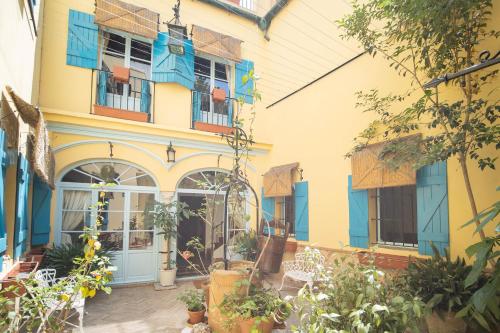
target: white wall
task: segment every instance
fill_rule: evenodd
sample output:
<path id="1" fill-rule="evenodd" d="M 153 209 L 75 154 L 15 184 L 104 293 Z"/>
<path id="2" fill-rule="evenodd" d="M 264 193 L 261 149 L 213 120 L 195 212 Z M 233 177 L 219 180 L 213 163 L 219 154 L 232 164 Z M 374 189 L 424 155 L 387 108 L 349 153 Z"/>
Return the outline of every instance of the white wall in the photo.
<path id="1" fill-rule="evenodd" d="M 37 41 L 30 12 L 29 3 L 30 0 L 3 0 L 0 12 L 0 90 L 6 85 L 11 86 L 17 94 L 18 94 L 25 100 L 36 104 L 36 100 L 38 84 L 33 84 L 33 81 L 37 81 L 38 76 L 35 72 L 35 66 L 37 50 Z M 34 12 L 35 20 L 37 24 L 38 32 L 38 36 L 41 36 L 40 31 L 40 21 L 38 17 L 40 13 L 40 9 L 43 5 L 42 0 L 37 0 Z"/>

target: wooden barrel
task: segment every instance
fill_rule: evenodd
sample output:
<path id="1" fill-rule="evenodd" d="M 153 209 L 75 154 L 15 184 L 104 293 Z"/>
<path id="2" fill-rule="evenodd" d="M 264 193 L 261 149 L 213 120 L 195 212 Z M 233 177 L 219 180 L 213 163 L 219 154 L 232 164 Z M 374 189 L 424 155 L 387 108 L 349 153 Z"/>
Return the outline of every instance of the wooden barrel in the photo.
<path id="1" fill-rule="evenodd" d="M 282 236 L 275 235 L 271 235 L 269 242 L 264 249 L 268 236 L 264 235 L 259 235 L 259 241 L 258 239 L 259 248 L 259 252 L 264 251 L 262 255 L 261 261 L 259 263 L 259 268 L 261 272 L 268 273 L 279 273 L 283 257 L 284 249 L 285 251 L 286 238 Z"/>

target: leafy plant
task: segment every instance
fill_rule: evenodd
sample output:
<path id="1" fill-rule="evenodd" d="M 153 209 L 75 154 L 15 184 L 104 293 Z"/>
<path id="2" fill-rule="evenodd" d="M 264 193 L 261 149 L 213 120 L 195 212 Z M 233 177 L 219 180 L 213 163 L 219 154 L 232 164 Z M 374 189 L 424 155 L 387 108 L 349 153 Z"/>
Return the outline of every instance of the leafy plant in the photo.
<path id="1" fill-rule="evenodd" d="M 177 226 L 182 220 L 187 219 L 193 215 L 187 204 L 183 202 L 171 201 L 168 203 L 154 202 L 146 206 L 143 214 L 145 223 L 150 223 L 159 229 L 158 235 L 162 235 L 167 245 L 167 249 L 166 253 L 167 257 L 165 264 L 167 270 L 171 270 L 173 265 L 175 265 L 175 261 L 170 259 L 170 255 L 173 251 L 171 249 L 171 239 L 177 236 Z"/>
<path id="2" fill-rule="evenodd" d="M 295 310 L 299 313 L 299 326 L 294 328 L 294 332 L 403 332 L 408 329 L 417 332 L 425 311 L 425 305 L 419 297 L 413 297 L 399 277 L 386 275 L 372 266 L 367 267 L 348 261 L 343 257 L 334 261 L 332 267 L 320 268 L 317 278 L 322 282 L 311 288 L 307 286 L 303 287 L 294 301 Z"/>
<path id="3" fill-rule="evenodd" d="M 187 307 L 187 310 L 192 312 L 196 312 L 205 310 L 205 304 L 204 306 L 205 299 L 204 292 L 193 289 L 189 289 L 182 293 L 177 299 L 183 302 L 184 302 Z"/>
<path id="4" fill-rule="evenodd" d="M 255 319 L 255 325 L 259 325 L 263 321 L 274 320 L 280 323 L 289 316 L 291 305 L 281 298 L 275 290 L 259 288 L 253 287 L 248 295 L 235 292 L 230 294 L 225 295 L 222 301 L 219 305 L 222 314 L 228 318 L 226 326 L 231 328 L 237 320 Z"/>
<path id="5" fill-rule="evenodd" d="M 471 271 L 472 267 L 466 264 L 465 260 L 457 257 L 454 261 L 450 259 L 449 251 L 445 249 L 445 256 L 441 256 L 439 251 L 435 245 L 431 243 L 434 254 L 432 258 L 413 261 L 409 265 L 406 277 L 407 277 L 408 287 L 425 302 L 430 308 L 442 311 L 457 312 L 467 303 L 472 295 L 479 287 L 479 281 L 473 286 L 467 287 L 465 281 Z"/>
<path id="6" fill-rule="evenodd" d="M 253 229 L 248 232 L 239 233 L 235 238 L 234 243 L 234 252 L 238 253 L 238 254 L 242 255 L 245 260 L 254 261 L 256 260 L 258 249 L 258 241 L 256 233 Z"/>
<path id="7" fill-rule="evenodd" d="M 81 237 L 83 245 L 83 256 L 72 259 L 76 267 L 69 272 L 66 278 L 57 280 L 51 285 L 42 285 L 32 274 L 26 279 L 18 280 L 18 285 L 9 287 L 5 290 L 0 290 L 0 330 L 7 333 L 28 332 L 37 332 L 56 333 L 64 331 L 65 323 L 71 314 L 72 307 L 79 297 L 88 298 L 94 297 L 99 290 L 109 294 L 112 289 L 107 285 L 111 280 L 112 274 L 109 268 L 109 257 L 99 257 L 98 253 L 101 249 L 101 244 L 98 240 L 101 223 L 98 217 L 93 227 L 84 227 Z M 99 202 L 95 205 L 98 211 L 104 207 L 104 195 L 100 195 Z M 9 297 L 9 293 L 16 293 L 19 297 L 15 302 Z"/>
<path id="8" fill-rule="evenodd" d="M 479 169 L 494 168 L 497 157 L 492 150 L 482 149 L 488 146 L 500 149 L 500 126 L 498 122 L 500 107 L 497 100 L 489 97 L 489 89 L 494 89 L 499 85 L 494 83 L 499 69 L 491 68 L 468 74 L 449 82 L 445 96 L 439 93 L 439 89 L 430 89 L 424 83 L 462 70 L 480 61 L 478 57 L 481 42 L 488 39 L 494 40 L 500 36 L 500 32 L 487 26 L 491 22 L 492 0 L 451 1 L 419 0 L 371 0 L 365 1 L 353 0 L 352 12 L 339 21 L 345 38 L 358 40 L 366 51 L 373 56 L 380 55 L 387 60 L 388 67 L 393 68 L 400 76 L 408 79 L 411 91 L 399 94 L 380 95 L 377 89 L 358 93 L 358 106 L 369 112 L 376 114 L 377 119 L 355 139 L 354 152 L 374 141 L 392 140 L 381 153 L 380 159 L 391 160 L 395 166 L 410 162 L 415 168 L 454 157 L 459 161 L 473 217 L 477 216 L 478 212 L 469 172 L 469 161 L 477 161 Z M 397 140 L 426 128 L 426 134 L 413 140 Z M 486 237 L 483 230 L 478 230 L 482 240 Z M 404 105 L 399 104 L 407 99 L 412 101 Z"/>
<path id="9" fill-rule="evenodd" d="M 75 262 L 75 258 L 80 258 L 84 256 L 84 252 L 85 244 L 82 242 L 77 242 L 75 243 L 68 243 L 55 246 L 46 250 L 43 260 L 41 264 L 41 268 L 51 268 L 56 269 L 57 277 L 63 277 L 68 276 L 69 273 L 78 266 Z M 113 259 L 113 254 L 114 248 L 102 245 L 100 250 L 96 251 L 96 255 L 109 260 Z"/>
<path id="10" fill-rule="evenodd" d="M 500 246 L 500 223 L 497 218 L 500 213 L 500 201 L 497 201 L 463 226 L 463 228 L 477 221 L 480 221 L 474 232 L 475 234 L 491 223 L 496 223 L 494 236 L 490 236 L 470 246 L 466 249 L 466 253 L 471 257 L 476 257 L 472 268 L 465 280 L 465 287 L 473 290 L 473 294 L 463 309 L 457 315 L 461 317 L 470 316 L 480 325 L 489 331 L 499 331 L 500 313 L 500 297 L 499 293 L 500 285 L 500 263 L 498 247 Z M 484 273 L 488 261 L 494 261 L 495 265 L 491 271 Z M 487 279 L 479 288 L 474 288 L 482 279 Z M 499 186 L 496 191 L 500 191 Z"/>

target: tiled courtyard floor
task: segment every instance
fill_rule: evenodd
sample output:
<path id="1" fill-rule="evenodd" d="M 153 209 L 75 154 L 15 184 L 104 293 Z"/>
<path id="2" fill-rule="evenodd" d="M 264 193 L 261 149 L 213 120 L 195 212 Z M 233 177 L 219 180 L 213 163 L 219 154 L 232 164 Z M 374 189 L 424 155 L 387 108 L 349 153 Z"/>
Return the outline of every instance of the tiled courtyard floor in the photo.
<path id="1" fill-rule="evenodd" d="M 94 298 L 88 300 L 85 307 L 86 311 L 84 318 L 84 333 L 121 333 L 152 332 L 175 333 L 180 332 L 186 326 L 187 314 L 184 304 L 175 298 L 184 290 L 194 288 L 192 282 L 177 282 L 178 289 L 156 291 L 152 285 L 147 285 L 123 287 L 115 287 L 110 295 L 99 294 Z M 272 278 L 272 285 L 280 287 L 280 276 Z M 292 288 L 282 292 L 283 296 L 296 293 L 297 289 Z M 288 321 L 294 321 L 293 317 Z"/>

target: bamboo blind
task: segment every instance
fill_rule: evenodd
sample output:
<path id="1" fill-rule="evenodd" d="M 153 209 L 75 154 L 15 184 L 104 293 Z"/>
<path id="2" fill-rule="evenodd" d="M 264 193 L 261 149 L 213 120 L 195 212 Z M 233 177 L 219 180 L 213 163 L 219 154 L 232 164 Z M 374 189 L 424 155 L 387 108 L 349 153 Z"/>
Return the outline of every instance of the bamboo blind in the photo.
<path id="1" fill-rule="evenodd" d="M 194 43 L 194 47 L 197 52 L 202 52 L 206 53 L 237 62 L 241 62 L 241 43 L 242 41 L 236 38 L 226 35 L 195 25 L 192 26 L 192 38 Z"/>
<path id="2" fill-rule="evenodd" d="M 379 157 L 387 142 L 383 142 L 369 145 L 362 150 L 353 154 L 351 159 L 352 175 L 352 189 L 369 189 L 410 185 L 416 185 L 416 171 L 410 163 L 406 163 L 400 166 L 396 170 L 388 167 Z"/>
<path id="3" fill-rule="evenodd" d="M 96 0 L 95 19 L 95 23 L 103 26 L 128 32 L 151 39 L 157 39 L 158 29 L 159 14 L 150 10 L 118 0 Z"/>
<path id="4" fill-rule="evenodd" d="M 283 165 L 271 168 L 269 171 L 264 174 L 263 184 L 265 197 L 271 197 L 288 196 L 292 195 L 293 177 L 293 171 L 297 169 L 299 164 L 297 163 L 290 163 L 292 164 Z"/>

